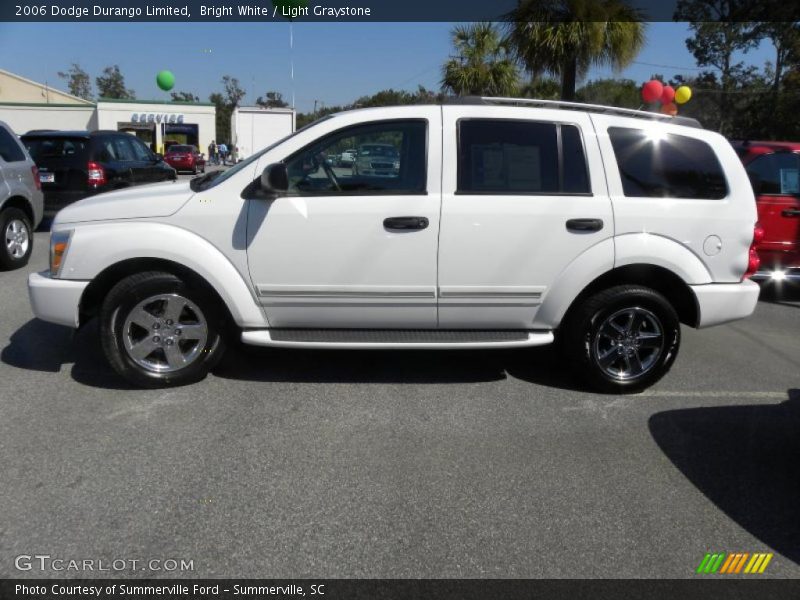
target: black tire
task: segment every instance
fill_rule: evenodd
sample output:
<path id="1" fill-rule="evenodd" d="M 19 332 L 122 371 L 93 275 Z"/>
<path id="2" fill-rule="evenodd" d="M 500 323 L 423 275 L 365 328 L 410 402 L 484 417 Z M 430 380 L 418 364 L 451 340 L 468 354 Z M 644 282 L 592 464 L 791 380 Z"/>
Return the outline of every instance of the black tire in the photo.
<path id="1" fill-rule="evenodd" d="M 223 333 L 225 326 L 222 310 L 215 298 L 203 289 L 192 286 L 172 274 L 161 272 L 145 272 L 129 276 L 115 285 L 106 297 L 100 310 L 100 333 L 103 350 L 110 364 L 118 374 L 137 386 L 151 388 L 184 385 L 202 380 L 221 358 L 225 348 Z M 125 344 L 131 344 L 134 351 L 142 341 L 153 347 L 157 336 L 159 344 L 148 354 L 136 360 Z M 152 320 L 153 331 L 130 321 L 135 310 Z M 169 302 L 174 302 L 180 316 L 172 323 L 166 314 L 159 315 L 159 310 L 166 311 Z M 178 367 L 167 357 L 174 357 L 174 351 L 190 357 L 185 366 Z M 205 337 L 192 338 L 185 333 L 191 329 L 198 331 L 203 330 Z M 158 369 L 158 364 L 163 364 L 163 370 Z M 167 298 L 154 299 L 160 296 Z"/>
<path id="2" fill-rule="evenodd" d="M 652 289 L 633 285 L 620 285 L 591 295 L 569 311 L 559 332 L 561 349 L 572 367 L 593 389 L 607 393 L 632 393 L 640 391 L 654 384 L 669 371 L 677 356 L 680 344 L 680 322 L 674 309 L 664 296 Z"/>
<path id="3" fill-rule="evenodd" d="M 29 218 L 21 209 L 10 207 L 0 212 L 0 260 L 0 269 L 5 270 L 17 269 L 26 265 L 29 261 L 33 247 L 33 229 Z"/>
<path id="4" fill-rule="evenodd" d="M 198 173 L 198 169 L 196 163 L 193 168 L 192 173 L 193 175 L 197 175 Z"/>

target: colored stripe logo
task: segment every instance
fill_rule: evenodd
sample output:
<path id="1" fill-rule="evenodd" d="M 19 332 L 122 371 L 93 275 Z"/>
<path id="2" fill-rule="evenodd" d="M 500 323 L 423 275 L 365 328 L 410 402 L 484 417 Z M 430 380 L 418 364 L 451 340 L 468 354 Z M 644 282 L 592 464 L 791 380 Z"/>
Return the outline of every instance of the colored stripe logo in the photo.
<path id="1" fill-rule="evenodd" d="M 744 552 L 734 553 L 706 553 L 696 570 L 696 574 L 760 574 L 764 572 L 773 557 L 773 553 L 748 553 Z"/>

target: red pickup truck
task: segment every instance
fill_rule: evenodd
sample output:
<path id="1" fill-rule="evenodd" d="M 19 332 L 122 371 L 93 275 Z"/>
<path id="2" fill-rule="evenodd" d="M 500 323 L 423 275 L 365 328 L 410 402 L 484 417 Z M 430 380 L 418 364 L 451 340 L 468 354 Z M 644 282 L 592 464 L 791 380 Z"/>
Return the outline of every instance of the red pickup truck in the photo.
<path id="1" fill-rule="evenodd" d="M 790 142 L 775 142 L 745 141 L 732 143 L 743 163 L 751 180 L 756 197 L 759 221 L 764 230 L 764 236 L 756 248 L 761 261 L 760 269 L 751 279 L 765 281 L 800 280 L 800 143 Z"/>

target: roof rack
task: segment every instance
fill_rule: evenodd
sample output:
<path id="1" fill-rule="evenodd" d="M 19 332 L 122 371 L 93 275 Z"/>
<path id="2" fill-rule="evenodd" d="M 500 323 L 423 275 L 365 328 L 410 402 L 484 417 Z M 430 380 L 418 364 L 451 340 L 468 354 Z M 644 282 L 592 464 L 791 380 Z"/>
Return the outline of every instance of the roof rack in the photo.
<path id="1" fill-rule="evenodd" d="M 698 128 L 702 128 L 700 122 L 693 118 L 672 116 L 653 112 L 592 104 L 553 100 L 519 98 L 497 97 L 464 96 L 450 99 L 449 104 L 471 104 L 520 106 L 526 106 L 572 110 L 621 116 L 667 122 Z"/>

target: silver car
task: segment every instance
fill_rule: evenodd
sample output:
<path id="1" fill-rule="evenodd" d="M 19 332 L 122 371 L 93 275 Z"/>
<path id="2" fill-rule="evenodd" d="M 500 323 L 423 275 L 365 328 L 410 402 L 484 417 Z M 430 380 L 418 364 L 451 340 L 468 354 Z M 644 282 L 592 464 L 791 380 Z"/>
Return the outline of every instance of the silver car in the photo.
<path id="1" fill-rule="evenodd" d="M 25 148 L 17 137 L 5 123 L 0 120 L 0 231 L 2 235 L 2 244 L 0 248 L 0 269 L 7 270 L 19 268 L 28 263 L 33 248 L 33 232 L 43 217 L 43 196 L 37 167 Z"/>

